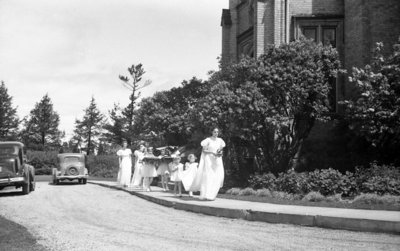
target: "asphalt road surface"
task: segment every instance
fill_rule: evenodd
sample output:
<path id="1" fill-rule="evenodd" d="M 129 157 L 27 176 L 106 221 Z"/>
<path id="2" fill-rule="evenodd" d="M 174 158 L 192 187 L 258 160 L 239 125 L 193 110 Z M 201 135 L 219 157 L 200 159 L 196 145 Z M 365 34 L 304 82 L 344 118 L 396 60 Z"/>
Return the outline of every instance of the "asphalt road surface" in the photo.
<path id="1" fill-rule="evenodd" d="M 84 185 L 74 185 L 68 184 L 55 186 L 44 182 L 38 182 L 36 191 L 26 196 L 6 190 L 0 192 L 0 215 L 27 228 L 30 233 L 36 238 L 39 244 L 50 250 L 202 250 L 359 250 L 400 250 L 400 235 L 381 234 L 334 230 L 279 224 L 273 224 L 215 217 L 187 212 L 161 206 L 136 197 L 127 193 L 90 184 Z"/>

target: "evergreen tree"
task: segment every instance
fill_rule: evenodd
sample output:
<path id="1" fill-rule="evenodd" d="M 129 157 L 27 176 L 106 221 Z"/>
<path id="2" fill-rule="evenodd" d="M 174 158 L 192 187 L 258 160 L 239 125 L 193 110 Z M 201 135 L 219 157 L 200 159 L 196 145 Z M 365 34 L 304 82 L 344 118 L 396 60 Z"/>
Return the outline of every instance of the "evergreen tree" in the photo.
<path id="1" fill-rule="evenodd" d="M 123 81 L 123 85 L 131 92 L 129 99 L 130 99 L 130 103 L 122 112 L 126 119 L 126 131 L 128 136 L 127 140 L 129 145 L 132 142 L 133 128 L 135 111 L 136 107 L 136 101 L 140 96 L 140 92 L 139 90 L 151 84 L 150 80 L 145 81 L 143 84 L 140 83 L 145 72 L 141 63 L 137 65 L 132 65 L 128 70 L 130 77 L 120 75 L 119 78 Z"/>
<path id="2" fill-rule="evenodd" d="M 17 134 L 18 127 L 19 121 L 18 117 L 16 113 L 16 108 L 13 108 L 12 103 L 12 98 L 8 93 L 8 91 L 3 81 L 2 80 L 0 87 L 0 140 L 8 140 L 15 139 Z"/>
<path id="3" fill-rule="evenodd" d="M 104 134 L 104 136 L 106 141 L 112 144 L 122 144 L 122 140 L 127 137 L 126 132 L 124 129 L 125 127 L 126 120 L 124 116 L 122 115 L 122 111 L 121 107 L 117 104 L 114 104 L 114 105 L 113 109 L 109 111 L 109 117 L 111 121 L 110 122 L 105 124 L 103 128 L 107 131 Z"/>
<path id="4" fill-rule="evenodd" d="M 57 147 L 60 145 L 60 141 L 63 136 L 63 132 L 58 129 L 60 120 L 58 113 L 54 111 L 52 102 L 47 93 L 41 100 L 40 102 L 36 103 L 35 108 L 31 111 L 29 116 L 25 118 L 25 127 L 22 133 L 22 136 L 27 146 L 34 147 L 36 145 L 42 150 L 53 147 Z"/>
<path id="5" fill-rule="evenodd" d="M 87 155 L 92 154 L 96 148 L 98 144 L 98 137 L 101 135 L 103 126 L 105 119 L 104 115 L 100 112 L 96 105 L 94 97 L 92 97 L 89 107 L 84 110 L 85 114 L 81 120 L 76 119 L 75 123 L 76 127 L 74 131 L 75 135 L 74 139 L 75 138 L 82 142 L 86 143 L 86 149 Z"/>

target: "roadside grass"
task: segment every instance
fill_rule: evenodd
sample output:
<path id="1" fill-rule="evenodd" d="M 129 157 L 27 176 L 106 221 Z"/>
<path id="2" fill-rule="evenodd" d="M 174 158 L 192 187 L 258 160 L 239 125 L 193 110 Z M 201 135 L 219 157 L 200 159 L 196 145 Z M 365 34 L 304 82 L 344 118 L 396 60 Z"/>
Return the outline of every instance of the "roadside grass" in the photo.
<path id="1" fill-rule="evenodd" d="M 38 244 L 37 241 L 31 233 L 23 226 L 6 219 L 0 215 L 0 250 L 19 251 L 23 251 L 27 250 L 34 251 L 44 251 L 48 249 Z"/>
<path id="2" fill-rule="evenodd" d="M 354 198 L 342 198 L 340 194 L 329 196 L 326 197 L 317 192 L 311 192 L 303 196 L 300 195 L 277 191 L 272 191 L 265 189 L 254 190 L 250 188 L 246 188 L 242 189 L 238 188 L 232 188 L 224 192 L 223 190 L 218 194 L 218 198 L 267 203 L 287 205 L 322 207 L 341 208 L 358 209 L 377 210 L 400 211 L 400 196 L 395 196 L 387 195 L 381 196 L 374 194 L 363 194 L 359 195 Z"/>

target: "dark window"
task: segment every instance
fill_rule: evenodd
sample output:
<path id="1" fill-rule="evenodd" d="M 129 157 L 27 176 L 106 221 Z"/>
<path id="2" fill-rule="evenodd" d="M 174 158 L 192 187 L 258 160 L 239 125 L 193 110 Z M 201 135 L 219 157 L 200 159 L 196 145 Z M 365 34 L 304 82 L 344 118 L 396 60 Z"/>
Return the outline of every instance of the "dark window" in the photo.
<path id="1" fill-rule="evenodd" d="M 317 36 L 317 27 L 302 27 L 302 32 L 303 36 L 307 38 L 308 39 L 312 39 L 317 42 L 318 41 Z"/>
<path id="2" fill-rule="evenodd" d="M 325 46 L 330 45 L 335 48 L 336 48 L 336 39 L 337 41 L 336 34 L 336 28 L 334 27 L 322 27 L 322 41 L 321 41 Z"/>

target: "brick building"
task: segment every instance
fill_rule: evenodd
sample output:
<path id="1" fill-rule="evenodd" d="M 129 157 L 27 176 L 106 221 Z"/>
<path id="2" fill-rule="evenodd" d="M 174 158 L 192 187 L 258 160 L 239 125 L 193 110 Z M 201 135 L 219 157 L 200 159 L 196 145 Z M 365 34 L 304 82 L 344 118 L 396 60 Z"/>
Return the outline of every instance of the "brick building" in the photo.
<path id="1" fill-rule="evenodd" d="M 363 66 L 369 62 L 372 50 L 377 42 L 382 42 L 386 45 L 384 53 L 391 52 L 391 46 L 396 42 L 400 35 L 400 0 L 229 0 L 229 9 L 223 9 L 221 22 L 222 30 L 222 64 L 237 61 L 242 54 L 249 55 L 254 57 L 263 54 L 268 45 L 278 45 L 282 43 L 286 43 L 298 38 L 302 35 L 324 44 L 330 44 L 338 49 L 341 61 L 345 68 L 350 71 L 353 66 Z M 335 82 L 335 99 L 339 100 L 352 94 L 352 88 L 345 84 L 343 78 Z"/>

